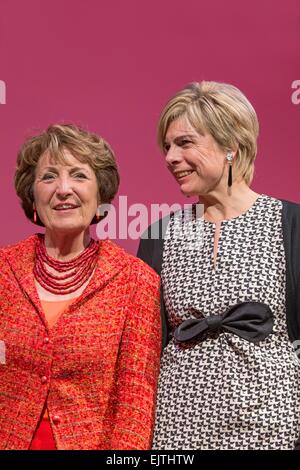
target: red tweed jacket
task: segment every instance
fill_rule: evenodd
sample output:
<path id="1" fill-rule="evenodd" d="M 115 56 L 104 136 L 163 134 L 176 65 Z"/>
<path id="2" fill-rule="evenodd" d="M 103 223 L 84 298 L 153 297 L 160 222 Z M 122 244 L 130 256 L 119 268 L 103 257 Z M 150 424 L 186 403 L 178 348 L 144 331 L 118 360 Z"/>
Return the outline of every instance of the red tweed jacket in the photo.
<path id="1" fill-rule="evenodd" d="M 98 265 L 90 282 L 83 294 L 64 311 L 55 325 L 49 330 L 34 284 L 33 271 L 36 235 L 16 245 L 0 249 L 0 449 L 28 449 L 46 401 L 57 449 L 79 449 L 148 449 L 151 445 L 156 387 L 159 366 L 161 337 L 159 305 L 159 276 L 141 261 L 129 255 L 109 240 L 100 242 Z"/>

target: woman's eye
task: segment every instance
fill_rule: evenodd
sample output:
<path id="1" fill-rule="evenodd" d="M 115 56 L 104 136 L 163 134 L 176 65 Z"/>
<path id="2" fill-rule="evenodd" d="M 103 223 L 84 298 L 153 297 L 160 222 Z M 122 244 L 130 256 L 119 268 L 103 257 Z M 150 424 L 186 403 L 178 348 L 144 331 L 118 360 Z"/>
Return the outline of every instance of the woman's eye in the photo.
<path id="1" fill-rule="evenodd" d="M 170 148 L 170 145 L 166 144 L 165 144 L 163 148 L 164 155 L 165 153 L 166 155 L 169 150 Z"/>
<path id="2" fill-rule="evenodd" d="M 45 174 L 44 176 L 43 174 L 42 180 L 47 180 L 52 179 L 56 176 L 52 174 Z"/>
<path id="3" fill-rule="evenodd" d="M 182 140 L 181 143 L 182 146 L 187 145 L 191 143 L 191 141 L 187 140 Z"/>
<path id="4" fill-rule="evenodd" d="M 77 178 L 86 178 L 86 175 L 82 173 L 76 173 L 75 176 Z"/>

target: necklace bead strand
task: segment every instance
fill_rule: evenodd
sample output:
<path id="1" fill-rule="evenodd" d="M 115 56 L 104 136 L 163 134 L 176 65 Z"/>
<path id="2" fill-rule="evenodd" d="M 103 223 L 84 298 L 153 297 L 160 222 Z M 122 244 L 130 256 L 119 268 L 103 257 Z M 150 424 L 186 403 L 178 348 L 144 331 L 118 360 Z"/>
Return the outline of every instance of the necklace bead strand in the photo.
<path id="1" fill-rule="evenodd" d="M 62 261 L 56 260 L 47 254 L 43 235 L 39 235 L 37 240 L 35 253 L 36 257 L 34 271 L 35 278 L 44 289 L 54 294 L 61 295 L 69 294 L 79 289 L 91 276 L 96 266 L 98 257 L 99 243 L 92 239 L 84 251 L 71 260 L 67 261 Z M 47 266 L 54 269 L 59 273 L 63 273 L 63 275 L 57 275 L 56 273 L 50 272 Z"/>

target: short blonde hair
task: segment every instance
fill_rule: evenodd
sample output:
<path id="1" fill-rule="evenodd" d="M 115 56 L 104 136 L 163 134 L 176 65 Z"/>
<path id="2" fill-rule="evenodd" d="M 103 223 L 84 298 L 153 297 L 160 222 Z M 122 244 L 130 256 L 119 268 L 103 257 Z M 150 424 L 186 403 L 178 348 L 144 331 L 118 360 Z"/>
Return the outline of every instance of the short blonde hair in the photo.
<path id="1" fill-rule="evenodd" d="M 186 117 L 194 129 L 200 134 L 210 133 L 224 151 L 238 149 L 234 161 L 235 175 L 239 175 L 250 186 L 253 177 L 255 160 L 257 151 L 257 139 L 259 131 L 259 125 L 256 113 L 252 105 L 242 92 L 233 85 L 209 81 L 191 83 L 169 100 L 160 117 L 158 129 L 158 143 L 163 150 L 167 131 L 172 121 L 180 117 Z"/>
<path id="2" fill-rule="evenodd" d="M 39 159 L 45 152 L 49 152 L 50 157 L 55 161 L 61 163 L 65 163 L 64 149 L 69 150 L 71 154 L 81 162 L 89 164 L 95 173 L 98 185 L 99 196 L 101 203 L 110 203 L 114 197 L 118 189 L 119 183 L 119 175 L 115 158 L 114 153 L 110 146 L 103 138 L 96 134 L 83 129 L 73 124 L 55 124 L 48 127 L 46 131 L 34 137 L 29 138 L 22 146 L 18 153 L 16 170 L 15 175 L 15 188 L 18 196 L 20 197 L 25 214 L 32 222 L 33 216 L 33 186 L 35 178 L 35 172 Z M 42 222 L 38 219 L 37 224 L 43 226 Z M 91 223 L 97 223 L 96 216 Z"/>

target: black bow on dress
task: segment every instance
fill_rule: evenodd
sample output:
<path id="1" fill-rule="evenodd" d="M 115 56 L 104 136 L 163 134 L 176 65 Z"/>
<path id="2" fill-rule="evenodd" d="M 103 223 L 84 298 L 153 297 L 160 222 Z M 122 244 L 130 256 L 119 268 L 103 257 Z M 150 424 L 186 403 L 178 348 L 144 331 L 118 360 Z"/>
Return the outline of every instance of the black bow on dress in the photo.
<path id="1" fill-rule="evenodd" d="M 184 321 L 178 326 L 174 332 L 175 339 L 179 342 L 184 342 L 197 339 L 200 340 L 204 333 L 214 331 L 219 332 L 221 331 L 230 332 L 239 336 L 251 342 L 256 343 L 263 340 L 272 332 L 273 326 L 273 317 L 272 312 L 269 306 L 260 302 L 242 302 L 230 307 L 223 315 L 214 315 L 201 319 L 188 319 Z"/>

